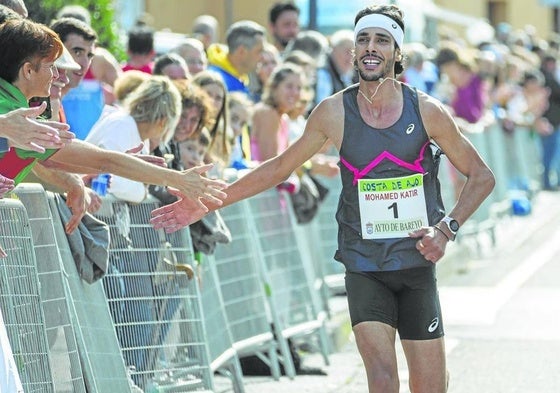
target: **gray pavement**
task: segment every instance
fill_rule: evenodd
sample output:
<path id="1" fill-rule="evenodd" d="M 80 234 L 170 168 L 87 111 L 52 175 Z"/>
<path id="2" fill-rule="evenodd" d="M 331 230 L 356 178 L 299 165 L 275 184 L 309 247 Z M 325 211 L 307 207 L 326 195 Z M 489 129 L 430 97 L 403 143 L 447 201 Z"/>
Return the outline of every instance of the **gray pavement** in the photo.
<path id="1" fill-rule="evenodd" d="M 515 216 L 502 218 L 496 228 L 495 234 L 496 244 L 492 245 L 491 236 L 485 233 L 451 244 L 447 254 L 438 267 L 438 277 L 445 325 L 448 366 L 451 376 L 449 393 L 560 393 L 560 326 L 560 257 L 560 193 L 542 192 L 535 197 L 532 214 L 523 217 Z M 330 365 L 325 365 L 319 353 L 302 353 L 303 369 L 320 369 L 327 375 L 298 375 L 292 380 L 283 376 L 278 382 L 269 377 L 244 377 L 245 393 L 277 393 L 294 392 L 348 393 L 367 392 L 365 372 L 351 333 L 345 296 L 334 296 L 330 301 L 332 316 L 329 327 L 335 350 L 329 357 Z M 408 392 L 406 362 L 397 344 L 401 392 Z M 228 392 L 232 389 L 218 379 L 216 392 Z"/>

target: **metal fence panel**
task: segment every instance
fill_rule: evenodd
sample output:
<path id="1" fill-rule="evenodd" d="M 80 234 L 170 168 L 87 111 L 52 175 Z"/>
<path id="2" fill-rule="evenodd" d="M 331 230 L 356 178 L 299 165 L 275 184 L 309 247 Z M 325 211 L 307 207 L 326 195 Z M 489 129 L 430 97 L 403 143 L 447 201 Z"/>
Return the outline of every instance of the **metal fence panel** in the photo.
<path id="1" fill-rule="evenodd" d="M 81 279 L 73 258 L 61 220 L 54 220 L 54 228 L 61 259 L 61 267 L 64 273 L 68 304 L 69 304 L 76 335 L 85 383 L 89 393 L 128 392 L 130 387 L 120 347 L 116 335 L 104 290 L 101 280 L 90 285 Z M 54 215 L 57 209 L 53 194 L 48 194 L 50 208 Z"/>
<path id="2" fill-rule="evenodd" d="M 3 314 L 7 332 L 24 389 L 26 393 L 38 392 L 45 393 L 55 392 L 49 356 L 49 347 L 45 327 L 45 319 L 41 305 L 41 298 L 37 268 L 33 244 L 33 239 L 26 210 L 21 202 L 13 199 L 0 199 L 0 236 L 4 250 L 8 253 L 7 257 L 0 260 L 0 308 Z"/>
<path id="3" fill-rule="evenodd" d="M 109 224 L 111 233 L 110 260 L 111 270 L 103 280 L 111 312 L 126 364 L 131 370 L 132 379 L 142 390 L 159 389 L 163 391 L 194 391 L 213 388 L 212 372 L 210 368 L 208 350 L 202 318 L 199 291 L 196 280 L 192 279 L 192 263 L 194 259 L 187 229 L 168 236 L 162 231 L 155 231 L 149 223 L 150 212 L 160 204 L 153 198 L 139 204 L 132 204 L 107 198 L 97 216 Z"/>
<path id="4" fill-rule="evenodd" d="M 53 216 L 49 207 L 46 192 L 40 184 L 25 183 L 18 186 L 14 191 L 25 207 L 28 215 L 33 238 L 35 255 L 36 259 L 41 292 L 41 304 L 45 318 L 45 327 L 49 344 L 49 353 L 56 392 L 86 392 L 75 336 L 75 329 L 72 323 L 61 268 L 59 250 L 55 235 L 53 224 L 53 217 L 58 218 L 58 211 Z"/>
<path id="5" fill-rule="evenodd" d="M 201 300 L 203 308 L 203 318 L 206 329 L 206 333 L 209 349 L 212 369 L 222 373 L 231 379 L 235 393 L 240 393 L 244 392 L 242 373 L 239 358 L 236 351 L 233 347 L 233 340 L 225 312 L 224 300 L 221 290 L 218 276 L 216 270 L 216 263 L 213 255 L 200 255 L 201 263 L 198 268 L 200 283 Z"/>
<path id="6" fill-rule="evenodd" d="M 260 258 L 248 219 L 248 201 L 242 201 L 219 210 L 232 234 L 232 242 L 227 244 L 217 244 L 214 256 L 216 270 L 224 302 L 224 307 L 235 348 L 240 356 L 254 354 L 258 354 L 264 357 L 269 363 L 273 377 L 278 380 L 280 372 L 276 351 L 277 347 L 271 328 L 272 321 L 267 298 L 268 289 L 259 272 L 259 266 L 258 259 Z"/>
<path id="7" fill-rule="evenodd" d="M 325 315 L 319 308 L 319 303 L 313 291 L 315 274 L 313 270 L 313 261 L 305 257 L 305 249 L 296 238 L 293 217 L 290 213 L 291 203 L 287 193 L 281 193 L 274 189 L 270 189 L 251 198 L 248 202 L 250 213 L 247 218 L 251 220 L 254 237 L 262 253 L 261 264 L 262 274 L 270 288 L 271 309 L 274 325 L 278 330 L 277 338 L 283 354 L 283 362 L 289 376 L 293 365 L 288 364 L 286 357 L 291 359 L 286 340 L 280 340 L 280 335 L 285 339 L 299 335 L 317 334 L 324 358 L 328 364 L 326 336 L 324 322 Z"/>

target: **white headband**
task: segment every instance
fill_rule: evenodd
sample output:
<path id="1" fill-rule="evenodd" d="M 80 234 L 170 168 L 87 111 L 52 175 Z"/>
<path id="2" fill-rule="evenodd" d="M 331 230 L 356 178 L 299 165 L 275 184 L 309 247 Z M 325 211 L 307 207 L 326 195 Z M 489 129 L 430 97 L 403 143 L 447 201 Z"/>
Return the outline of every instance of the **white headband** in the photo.
<path id="1" fill-rule="evenodd" d="M 360 31 L 366 28 L 381 28 L 389 32 L 389 33 L 394 39 L 398 47 L 402 48 L 403 43 L 404 39 L 404 33 L 401 27 L 391 18 L 381 14 L 376 13 L 372 14 L 369 14 L 359 19 L 355 27 L 354 32 L 355 38 L 356 40 Z"/>

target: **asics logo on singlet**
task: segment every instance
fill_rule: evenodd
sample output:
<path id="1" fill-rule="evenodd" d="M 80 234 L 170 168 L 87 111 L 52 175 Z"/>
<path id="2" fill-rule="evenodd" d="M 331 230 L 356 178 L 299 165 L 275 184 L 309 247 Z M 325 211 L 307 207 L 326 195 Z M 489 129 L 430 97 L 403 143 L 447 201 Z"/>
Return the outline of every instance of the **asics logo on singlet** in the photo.
<path id="1" fill-rule="evenodd" d="M 415 127 L 416 126 L 412 123 L 410 124 L 409 124 L 405 132 L 406 132 L 407 135 L 409 135 L 414 131 Z"/>
<path id="2" fill-rule="evenodd" d="M 427 329 L 429 333 L 432 333 L 438 328 L 439 324 L 439 318 L 437 317 L 433 319 Z"/>

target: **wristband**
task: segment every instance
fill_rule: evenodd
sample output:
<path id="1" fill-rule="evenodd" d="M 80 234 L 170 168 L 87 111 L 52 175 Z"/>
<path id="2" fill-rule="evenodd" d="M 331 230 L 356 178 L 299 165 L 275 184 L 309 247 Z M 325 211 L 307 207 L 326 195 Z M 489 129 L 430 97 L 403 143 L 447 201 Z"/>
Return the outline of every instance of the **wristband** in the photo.
<path id="1" fill-rule="evenodd" d="M 443 230 L 436 226 L 434 226 L 435 229 L 443 234 L 447 239 L 449 242 L 451 239 L 449 237 Z"/>

